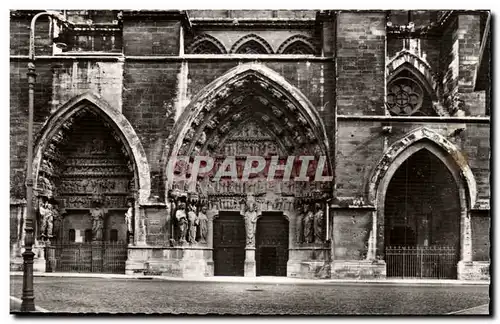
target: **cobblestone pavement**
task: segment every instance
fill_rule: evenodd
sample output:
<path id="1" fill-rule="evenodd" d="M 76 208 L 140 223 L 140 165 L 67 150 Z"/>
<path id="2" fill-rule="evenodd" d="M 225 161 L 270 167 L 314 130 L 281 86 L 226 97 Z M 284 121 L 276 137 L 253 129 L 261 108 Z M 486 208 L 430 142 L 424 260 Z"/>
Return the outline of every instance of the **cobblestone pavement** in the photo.
<path id="1" fill-rule="evenodd" d="M 160 313 L 187 314 L 304 314 L 427 314 L 445 314 L 489 303 L 489 286 L 418 287 L 371 285 L 337 285 L 333 284 L 315 285 L 263 284 L 256 285 L 244 283 L 197 283 L 154 280 L 124 279 L 34 277 L 36 304 L 52 312 Z M 11 277 L 10 296 L 21 297 L 22 277 Z"/>

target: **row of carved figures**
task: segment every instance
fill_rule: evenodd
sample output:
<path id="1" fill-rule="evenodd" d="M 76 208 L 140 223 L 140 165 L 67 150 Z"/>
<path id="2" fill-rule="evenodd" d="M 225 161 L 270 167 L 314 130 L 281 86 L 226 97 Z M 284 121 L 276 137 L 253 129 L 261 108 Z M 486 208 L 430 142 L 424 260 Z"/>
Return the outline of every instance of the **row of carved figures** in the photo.
<path id="1" fill-rule="evenodd" d="M 175 225 L 176 229 L 174 232 L 176 235 L 177 240 L 179 244 L 183 244 L 187 242 L 193 244 L 198 242 L 204 244 L 207 242 L 208 232 L 208 227 L 207 206 L 205 205 L 201 206 L 200 210 L 198 211 L 199 206 L 194 202 L 188 203 L 181 201 L 177 203 L 177 207 L 175 211 Z"/>
<path id="2" fill-rule="evenodd" d="M 62 223 L 65 213 L 64 209 L 59 210 L 57 199 L 42 197 L 39 202 L 38 208 L 40 217 L 40 226 L 39 235 L 42 240 L 50 239 L 54 238 L 60 240 L 61 238 Z M 108 214 L 108 210 L 105 206 L 104 201 L 102 197 L 93 198 L 93 205 L 87 214 L 90 218 L 92 222 L 92 241 L 103 241 L 104 221 L 105 218 Z M 133 239 L 134 229 L 133 222 L 134 218 L 133 207 L 133 202 L 130 198 L 127 203 L 127 211 L 125 214 L 125 221 L 129 239 Z"/>
<path id="3" fill-rule="evenodd" d="M 200 243 L 207 244 L 208 230 L 207 204 L 199 204 L 197 199 L 193 200 L 179 199 L 173 198 L 169 205 L 170 212 L 174 215 L 173 220 L 174 227 L 173 231 L 176 242 L 181 245 L 187 243 L 193 244 Z M 297 217 L 296 232 L 296 243 L 320 243 L 324 242 L 324 211 L 321 203 L 314 203 L 314 210 L 310 208 L 310 203 L 307 202 L 303 204 L 302 213 Z M 240 202 L 240 213 L 243 217 L 245 221 L 246 241 L 246 247 L 253 247 L 255 244 L 255 233 L 257 220 L 262 212 L 253 196 L 249 195 L 246 199 Z"/>
<path id="4" fill-rule="evenodd" d="M 314 210 L 311 209 L 309 203 L 305 203 L 303 206 L 302 213 L 296 217 L 296 243 L 322 243 L 324 240 L 323 228 L 324 226 L 324 213 L 322 205 L 319 203 L 314 203 Z"/>
<path id="5" fill-rule="evenodd" d="M 206 244 L 208 236 L 208 228 L 207 205 L 203 203 L 200 207 L 197 200 L 186 201 L 179 199 L 174 199 L 171 203 L 171 209 L 175 209 L 174 216 L 174 236 L 178 244 L 183 244 L 188 243 L 193 244 L 197 243 Z M 257 219 L 260 214 L 257 204 L 251 195 L 246 200 L 241 202 L 241 213 L 245 219 L 246 237 L 246 243 L 248 247 L 254 245 L 254 236 Z"/>

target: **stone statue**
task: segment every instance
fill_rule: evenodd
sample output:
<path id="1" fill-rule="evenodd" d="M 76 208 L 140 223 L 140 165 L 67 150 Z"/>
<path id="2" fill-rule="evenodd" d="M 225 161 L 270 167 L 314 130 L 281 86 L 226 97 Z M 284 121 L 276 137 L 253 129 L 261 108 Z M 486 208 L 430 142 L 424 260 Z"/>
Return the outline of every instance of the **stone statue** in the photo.
<path id="1" fill-rule="evenodd" d="M 310 243 L 312 243 L 314 238 L 313 235 L 313 231 L 314 215 L 312 211 L 308 209 L 305 213 L 304 218 L 304 229 L 303 227 L 304 233 L 304 238 L 305 242 Z"/>
<path id="2" fill-rule="evenodd" d="M 51 204 L 51 208 L 53 223 L 53 235 L 57 240 L 61 240 L 62 238 L 62 229 L 63 215 L 64 211 L 61 211 L 58 209 L 58 205 L 57 201 L 53 200 Z"/>
<path id="3" fill-rule="evenodd" d="M 207 206 L 203 205 L 198 215 L 199 228 L 200 232 L 200 241 L 201 243 L 205 243 L 207 242 L 208 232 L 208 223 L 207 210 Z"/>
<path id="4" fill-rule="evenodd" d="M 188 224 L 189 228 L 188 235 L 188 239 L 189 243 L 196 243 L 196 236 L 198 224 L 198 219 L 197 215 L 196 210 L 197 209 L 195 204 L 190 204 L 188 210 L 189 208 L 188 215 Z"/>
<path id="5" fill-rule="evenodd" d="M 322 207 L 320 203 L 316 203 L 315 206 L 315 211 L 313 224 L 314 226 L 314 231 L 315 243 L 319 243 L 323 242 L 323 225 L 324 219 L 323 221 L 324 216 L 324 212 Z"/>
<path id="6" fill-rule="evenodd" d="M 130 198 L 127 202 L 127 206 L 128 208 L 126 213 L 125 214 L 125 221 L 127 228 L 127 238 L 129 239 L 134 236 L 132 235 L 134 234 L 133 221 L 134 217 L 132 216 L 134 215 L 133 210 L 133 202 Z"/>
<path id="7" fill-rule="evenodd" d="M 92 222 L 92 241 L 102 241 L 103 239 L 104 218 L 107 213 L 107 211 L 104 207 L 101 199 L 95 199 L 93 205 L 94 205 L 89 214 L 91 218 Z"/>
<path id="8" fill-rule="evenodd" d="M 184 202 L 180 202 L 177 210 L 175 216 L 176 216 L 179 239 L 178 239 L 180 243 L 185 243 L 186 241 L 187 227 L 188 219 L 187 221 L 186 209 L 186 205 Z"/>
<path id="9" fill-rule="evenodd" d="M 307 214 L 309 210 L 309 203 L 308 205 L 307 203 L 303 205 L 303 211 L 301 214 L 297 215 L 296 222 L 296 242 L 298 243 L 302 243 L 303 241 L 304 223 L 305 217 Z"/>
<path id="10" fill-rule="evenodd" d="M 50 201 L 48 199 L 44 199 L 40 205 L 39 207 L 39 211 L 41 216 L 41 228 L 40 230 L 42 239 L 47 237 L 50 238 L 52 237 L 53 223 L 53 215 L 54 215 Z"/>
<path id="11" fill-rule="evenodd" d="M 246 243 L 247 247 L 253 247 L 255 244 L 255 237 L 256 223 L 258 218 L 258 214 L 257 205 L 253 197 L 254 196 L 249 196 L 246 201 L 246 203 L 242 205 L 242 209 L 241 213 L 244 217 L 245 221 L 246 237 Z"/>

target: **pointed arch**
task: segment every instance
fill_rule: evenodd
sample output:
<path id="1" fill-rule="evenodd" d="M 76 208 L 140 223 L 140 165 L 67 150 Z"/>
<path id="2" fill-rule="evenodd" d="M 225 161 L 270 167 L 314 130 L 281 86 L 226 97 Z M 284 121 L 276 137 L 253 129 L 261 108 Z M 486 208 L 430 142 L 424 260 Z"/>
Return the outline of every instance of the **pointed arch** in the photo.
<path id="1" fill-rule="evenodd" d="M 317 53 L 316 47 L 313 44 L 313 43 L 309 37 L 302 35 L 294 35 L 284 41 L 279 47 L 277 53 L 282 54 L 295 54 L 294 51 L 298 48 L 303 52 L 299 54 L 310 54 L 312 55 Z"/>
<path id="2" fill-rule="evenodd" d="M 83 109 L 88 109 L 95 113 L 102 118 L 105 123 L 109 124 L 118 135 L 133 163 L 136 186 L 138 189 L 137 197 L 139 204 L 145 204 L 149 197 L 151 189 L 150 178 L 150 170 L 145 152 L 139 139 L 132 126 L 121 112 L 114 108 L 99 96 L 91 92 L 87 92 L 71 99 L 50 116 L 50 118 L 43 125 L 35 142 L 35 148 L 33 166 L 34 189 L 37 187 L 38 175 L 42 161 L 43 153 L 46 148 L 62 129 L 71 127 L 73 117 L 77 116 Z"/>
<path id="3" fill-rule="evenodd" d="M 377 206 L 380 202 L 379 196 L 384 195 L 387 186 L 394 173 L 399 167 L 403 163 L 412 155 L 416 152 L 422 149 L 426 149 L 438 157 L 446 166 L 453 176 L 459 188 L 462 187 L 465 192 L 467 204 L 469 209 L 475 205 L 477 193 L 476 183 L 472 172 L 465 158 L 454 144 L 449 141 L 443 136 L 432 130 L 425 127 L 421 127 L 414 130 L 401 139 L 390 146 L 374 170 L 368 184 L 368 197 L 369 201 Z"/>
<path id="4" fill-rule="evenodd" d="M 386 67 L 387 77 L 387 84 L 389 84 L 401 71 L 406 70 L 410 72 L 421 84 L 426 90 L 431 97 L 433 101 L 437 101 L 437 87 L 438 83 L 430 66 L 422 59 L 418 56 L 406 50 L 404 50 L 395 55 L 389 62 Z"/>
<path id="5" fill-rule="evenodd" d="M 276 72 L 262 64 L 256 63 L 245 63 L 234 68 L 205 87 L 192 100 L 184 110 L 174 126 L 166 144 L 163 156 L 164 174 L 164 180 L 167 187 L 165 192 L 168 192 L 171 180 L 167 171 L 168 162 L 178 155 L 189 132 L 194 128 L 200 128 L 202 116 L 211 114 L 215 111 L 222 111 L 227 109 L 227 101 L 235 90 L 242 88 L 248 81 L 256 84 L 260 91 L 264 92 L 278 101 L 291 114 L 295 114 L 302 123 L 303 129 L 308 128 L 311 134 L 317 141 L 320 153 L 325 156 L 328 163 L 327 168 L 333 171 L 329 155 L 330 149 L 325 127 L 317 111 L 309 100 L 297 89 Z M 275 112 L 276 107 L 267 106 L 269 110 Z M 234 98 L 232 102 L 238 98 Z"/>
<path id="6" fill-rule="evenodd" d="M 230 53 L 235 54 L 233 53 L 238 53 L 247 45 L 249 45 L 253 43 L 253 45 L 259 48 L 259 50 L 257 50 L 263 52 L 258 54 L 273 54 L 273 50 L 269 43 L 266 40 L 259 36 L 255 34 L 249 34 L 239 39 L 231 48 Z"/>
<path id="7" fill-rule="evenodd" d="M 208 34 L 203 34 L 195 37 L 191 44 L 187 48 L 186 52 L 189 54 L 227 54 L 227 51 L 224 45 L 216 38 Z"/>

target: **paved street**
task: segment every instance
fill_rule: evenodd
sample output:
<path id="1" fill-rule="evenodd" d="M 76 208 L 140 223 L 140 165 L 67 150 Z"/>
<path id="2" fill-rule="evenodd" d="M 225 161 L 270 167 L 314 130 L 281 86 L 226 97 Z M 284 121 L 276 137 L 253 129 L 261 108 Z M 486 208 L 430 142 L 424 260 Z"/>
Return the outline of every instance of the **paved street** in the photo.
<path id="1" fill-rule="evenodd" d="M 430 315 L 451 313 L 489 303 L 489 286 L 461 286 L 443 287 L 387 285 L 343 285 L 333 284 L 317 285 L 263 284 L 206 282 L 202 283 L 154 280 L 81 278 L 34 277 L 36 304 L 52 312 L 108 312 L 212 314 L 216 313 L 235 314 L 420 314 Z M 22 277 L 11 277 L 10 295 L 20 298 L 22 289 Z"/>

